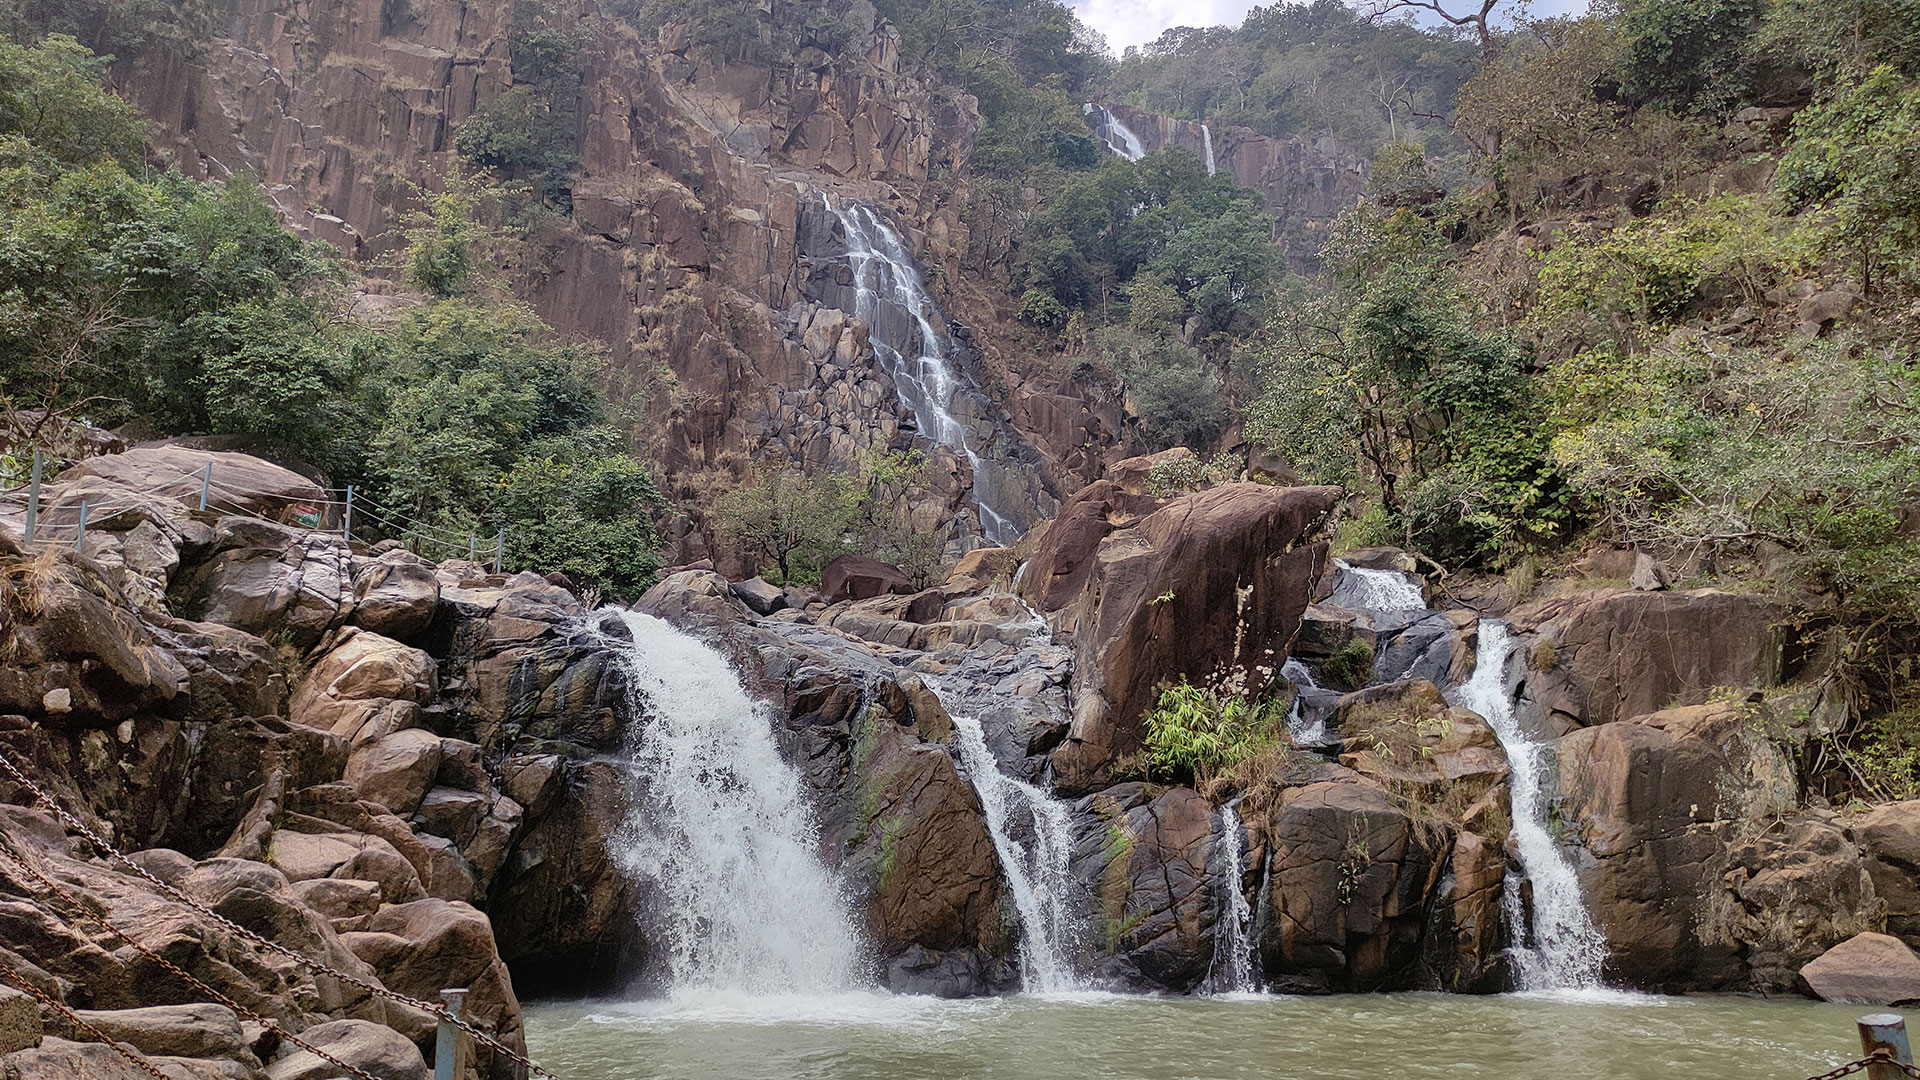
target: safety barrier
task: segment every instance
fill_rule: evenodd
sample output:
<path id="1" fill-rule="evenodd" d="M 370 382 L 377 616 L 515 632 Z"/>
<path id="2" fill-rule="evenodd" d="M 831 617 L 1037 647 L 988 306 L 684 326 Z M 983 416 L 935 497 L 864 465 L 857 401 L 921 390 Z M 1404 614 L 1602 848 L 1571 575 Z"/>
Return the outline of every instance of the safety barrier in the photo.
<path id="1" fill-rule="evenodd" d="M 343 488 L 319 488 L 323 498 L 292 503 L 296 524 L 322 531 L 332 510 L 339 510 L 339 533 L 344 541 L 353 541 L 356 524 L 373 526 L 367 531 L 398 541 L 417 553 L 443 559 L 463 556 L 472 561 L 487 561 L 495 572 L 503 572 L 507 544 L 504 525 L 490 538 L 470 530 L 463 538 L 457 531 L 423 521 L 381 503 L 351 484 Z M 76 522 L 57 525 L 43 521 L 42 493 L 45 462 L 43 451 L 35 451 L 29 482 L 24 492 L 25 506 L 23 541 L 28 547 L 70 545 L 76 550 L 83 548 L 93 507 L 85 497 L 78 501 Z M 262 515 L 238 509 L 242 498 L 287 499 L 284 494 L 217 484 L 214 463 L 208 462 L 203 467 L 172 476 L 152 486 L 157 489 L 185 480 L 200 480 L 196 509 L 266 520 Z M 18 498 L 22 489 L 15 489 L 7 495 Z M 222 502 L 235 509 L 221 509 Z"/>
<path id="2" fill-rule="evenodd" d="M 1920 1078 L 1920 1068 L 1915 1067 L 1903 1016 L 1891 1013 L 1878 1013 L 1859 1017 L 1857 1023 L 1859 1036 L 1865 1056 L 1807 1080 L 1834 1080 L 1865 1071 L 1869 1080 L 1900 1080 L 1904 1078 Z"/>

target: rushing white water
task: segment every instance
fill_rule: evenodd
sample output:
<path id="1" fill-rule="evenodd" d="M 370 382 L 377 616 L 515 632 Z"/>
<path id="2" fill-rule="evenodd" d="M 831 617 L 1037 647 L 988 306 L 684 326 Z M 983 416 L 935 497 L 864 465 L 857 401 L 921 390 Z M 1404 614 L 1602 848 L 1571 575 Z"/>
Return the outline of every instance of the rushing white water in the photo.
<path id="1" fill-rule="evenodd" d="M 739 991 L 754 994 L 834 993 L 860 987 L 861 945 L 839 882 L 818 856 L 816 828 L 806 809 L 799 775 L 777 751 L 769 716 L 751 699 L 723 655 L 658 618 L 634 612 L 619 612 L 633 640 L 607 639 L 620 647 L 638 712 L 652 717 L 637 738 L 627 764 L 637 792 L 616 853 L 623 872 L 656 888 L 662 900 L 669 990 L 677 992 Z"/>
<path id="2" fill-rule="evenodd" d="M 1104 107 L 1089 103 L 1083 107 L 1087 115 L 1096 117 L 1096 130 L 1109 151 L 1132 161 L 1140 161 L 1145 155 L 1144 143 L 1118 117 Z"/>
<path id="3" fill-rule="evenodd" d="M 1340 571 L 1351 576 L 1356 584 L 1350 605 L 1370 611 L 1390 612 L 1424 609 L 1427 602 L 1420 587 L 1409 575 L 1393 571 L 1356 567 L 1337 559 L 1336 564 Z"/>
<path id="4" fill-rule="evenodd" d="M 1513 833 L 1521 867 L 1532 887 L 1532 923 L 1530 936 L 1517 880 L 1508 880 L 1505 898 L 1506 913 L 1515 943 L 1513 949 L 1519 990 L 1589 990 L 1601 988 L 1601 967 L 1606 955 L 1606 940 L 1583 902 L 1574 865 L 1552 836 L 1548 822 L 1549 794 L 1545 789 L 1550 747 L 1531 738 L 1517 723 L 1504 678 L 1511 647 L 1507 626 L 1494 620 L 1481 620 L 1475 672 L 1457 694 L 1460 703 L 1485 718 L 1501 742 L 1509 759 Z"/>
<path id="5" fill-rule="evenodd" d="M 1291 740 L 1297 745 L 1308 745 L 1324 742 L 1327 735 L 1324 719 L 1316 719 L 1310 722 L 1305 719 L 1303 710 L 1304 690 L 1319 690 L 1311 672 L 1304 663 L 1290 657 L 1282 666 L 1282 676 L 1296 687 L 1296 694 L 1286 723 Z"/>
<path id="6" fill-rule="evenodd" d="M 1072 882 L 1070 816 L 1066 805 L 1051 798 L 1045 790 L 1004 775 L 986 744 L 980 722 L 970 715 L 952 715 L 962 762 L 981 800 L 986 822 L 1021 923 L 1021 963 L 1024 990 L 1034 994 L 1060 994 L 1086 988 L 1073 971 L 1069 953 L 1075 930 L 1069 899 Z M 1032 850 L 1012 837 L 1009 830 L 1017 815 L 1032 822 Z"/>
<path id="7" fill-rule="evenodd" d="M 1217 168 L 1212 135 L 1209 126 L 1203 123 L 1201 126 L 1203 137 L 1204 160 L 1207 171 L 1210 176 L 1216 174 Z"/>
<path id="8" fill-rule="evenodd" d="M 856 316 L 869 327 L 874 353 L 915 418 L 920 432 L 935 443 L 958 451 L 968 459 L 974 474 L 973 492 L 983 536 L 992 544 L 1003 545 L 1017 539 L 1020 532 L 1009 509 L 997 501 L 995 472 L 975 449 L 975 435 L 953 412 L 956 396 L 969 389 L 948 356 L 947 339 L 938 322 L 939 312 L 902 240 L 871 208 L 856 204 L 841 208 L 826 204 L 843 226 L 856 292 Z M 906 312 L 912 322 L 907 328 L 882 313 L 884 303 Z"/>
<path id="9" fill-rule="evenodd" d="M 1245 853 L 1245 839 L 1235 803 L 1231 802 L 1221 807 L 1222 879 L 1219 886 L 1224 900 L 1216 920 L 1214 961 L 1209 983 L 1213 993 L 1249 993 L 1257 990 L 1253 950 L 1253 915 L 1242 888 Z"/>

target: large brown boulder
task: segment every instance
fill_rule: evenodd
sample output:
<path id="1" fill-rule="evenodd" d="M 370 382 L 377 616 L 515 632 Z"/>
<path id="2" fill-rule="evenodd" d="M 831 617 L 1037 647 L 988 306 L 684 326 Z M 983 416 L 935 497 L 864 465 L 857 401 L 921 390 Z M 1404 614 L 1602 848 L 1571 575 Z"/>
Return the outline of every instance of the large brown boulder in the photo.
<path id="1" fill-rule="evenodd" d="M 352 559 L 347 543 L 338 536 L 246 517 L 227 517 L 218 522 L 209 554 L 176 575 L 169 592 L 175 611 L 190 619 L 225 624 L 263 637 L 276 635 L 301 647 L 311 647 L 346 617 L 352 602 Z"/>
<path id="2" fill-rule="evenodd" d="M 472 1023 L 517 1050 L 524 1047 L 520 1007 L 506 967 L 497 954 L 492 925 L 486 915 L 468 904 L 440 899 L 427 899 L 382 908 L 369 919 L 367 931 L 342 935 L 343 942 L 377 971 L 383 984 L 400 993 L 435 1001 L 440 990 L 452 986 L 469 988 L 464 1014 Z M 479 1049 L 482 1076 L 503 1080 L 518 1076 L 510 1059 Z M 432 1036 L 430 1024 L 424 1031 L 408 1032 L 418 1045 Z"/>
<path id="3" fill-rule="evenodd" d="M 886 979 L 894 991 L 959 996 L 987 992 L 992 967 L 1010 945 L 1002 917 L 1002 875 L 976 790 L 959 774 L 946 748 L 921 741 L 897 723 L 883 721 L 871 730 L 861 779 L 863 827 L 846 865 L 854 881 L 871 882 L 867 905 L 868 931 L 879 954 L 887 960 Z"/>
<path id="4" fill-rule="evenodd" d="M 911 594 L 918 591 L 912 581 L 898 569 L 870 556 L 847 554 L 832 559 L 822 571 L 821 587 L 828 603 L 865 599 L 890 594 Z"/>
<path id="5" fill-rule="evenodd" d="M 299 474 L 247 454 L 196 449 L 179 445 L 136 447 L 121 453 L 88 458 L 62 475 L 63 483 L 91 477 L 132 491 L 167 497 L 197 509 L 204 489 L 209 511 L 261 517 L 290 523 L 300 518 L 334 524 L 327 493 L 315 482 Z"/>
<path id="6" fill-rule="evenodd" d="M 1920 957 L 1901 940 L 1886 934 L 1862 933 L 1834 946 L 1800 969 L 1800 976 L 1814 995 L 1824 1000 L 1856 1005 L 1894 1006 L 1920 1003 Z"/>
<path id="7" fill-rule="evenodd" d="M 1082 582 L 1071 603 L 1053 607 L 1053 626 L 1071 637 L 1076 652 L 1072 730 L 1053 759 L 1057 787 L 1072 794 L 1098 787 L 1112 761 L 1140 747 L 1142 717 L 1153 706 L 1158 687 L 1169 681 L 1233 678 L 1244 692 L 1258 695 L 1274 682 L 1327 555 L 1318 534 L 1341 493 L 1332 487 L 1282 488 L 1235 482 L 1170 501 L 1129 526 L 1101 536 L 1091 554 L 1069 573 L 1059 573 L 1094 530 L 1075 507 L 1086 506 L 1077 495 L 1043 538 L 1026 591 L 1053 606 L 1063 581 Z M 1088 532 L 1059 528 L 1062 522 L 1087 524 Z M 1113 492 L 1089 497 L 1104 504 Z"/>
<path id="8" fill-rule="evenodd" d="M 1217 917 L 1223 906 L 1215 876 L 1208 871 L 1215 849 L 1212 806 L 1191 788 L 1164 789 L 1130 782 L 1093 795 L 1080 804 L 1097 828 L 1082 829 L 1075 851 L 1075 877 L 1089 884 L 1094 900 L 1092 944 L 1103 974 L 1140 989 L 1193 990 L 1207 977 L 1220 944 L 1216 941 Z"/>
<path id="9" fill-rule="evenodd" d="M 315 662 L 289 708 L 293 721 L 338 735 L 356 745 L 413 726 L 421 707 L 433 701 L 437 684 L 436 662 L 426 653 L 370 631 L 349 630 L 342 642 Z"/>
<path id="10" fill-rule="evenodd" d="M 428 1070 L 421 1051 L 412 1043 L 391 1028 L 359 1020 L 340 1020 L 314 1026 L 300 1033 L 301 1040 L 378 1080 L 426 1080 Z M 271 1063 L 266 1070 L 267 1080 L 332 1080 L 340 1075 L 339 1067 L 309 1051 L 288 1044 L 288 1053 Z"/>
<path id="11" fill-rule="evenodd" d="M 1753 728 L 1753 718 L 1743 705 L 1719 704 L 1672 709 L 1572 732 L 1558 742 L 1560 785 L 1570 837 L 1593 857 L 1581 876 L 1587 901 L 1609 942 L 1611 976 L 1632 986 L 1656 989 L 1747 988 L 1739 942 L 1712 930 L 1730 840 L 1748 823 L 1792 812 L 1798 795 L 1790 763 Z"/>
<path id="12" fill-rule="evenodd" d="M 1675 706 L 1706 703 L 1718 688 L 1767 688 L 1781 679 L 1784 633 L 1778 626 L 1785 611 L 1776 603 L 1761 596 L 1704 589 L 1686 592 L 1597 591 L 1546 600 L 1513 612 L 1510 622 L 1515 632 L 1535 635 L 1528 652 L 1529 668 L 1517 710 L 1522 721 L 1544 732 L 1561 733 L 1578 726 L 1602 724 Z"/>
<path id="13" fill-rule="evenodd" d="M 1420 827 L 1373 783 L 1326 781 L 1288 790 L 1273 814 L 1268 842 L 1271 863 L 1265 913 L 1259 927 L 1259 948 L 1269 986 L 1282 990 L 1314 992 L 1386 990 L 1419 986 L 1423 980 L 1421 944 L 1429 905 L 1447 868 L 1446 831 Z"/>
<path id="14" fill-rule="evenodd" d="M 388 551 L 372 560 L 359 563 L 354 574 L 352 621 L 363 628 L 403 642 L 416 643 L 430 626 L 439 602 L 440 588 L 432 565 L 404 550 Z"/>
<path id="15" fill-rule="evenodd" d="M 1851 823 L 1851 836 L 1867 855 L 1866 866 L 1877 895 L 1886 904 L 1887 931 L 1901 937 L 1910 945 L 1920 941 L 1920 799 L 1876 807 Z"/>

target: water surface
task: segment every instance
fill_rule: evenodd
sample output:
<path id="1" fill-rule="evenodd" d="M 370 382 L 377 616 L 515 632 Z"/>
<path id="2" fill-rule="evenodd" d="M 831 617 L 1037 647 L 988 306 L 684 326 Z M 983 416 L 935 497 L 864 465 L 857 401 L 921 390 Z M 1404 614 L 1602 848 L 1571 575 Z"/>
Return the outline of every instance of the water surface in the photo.
<path id="1" fill-rule="evenodd" d="M 1450 1080 L 1801 1080 L 1858 1056 L 1854 1018 L 1870 1009 L 1802 1001 L 1709 997 L 1670 998 L 1602 993 L 1476 997 L 1434 994 L 1350 995 L 1323 997 L 1154 998 L 1088 994 L 953 1001 L 869 993 L 781 998 L 717 993 L 681 993 L 670 1000 L 528 1005 L 528 1041 L 535 1060 L 568 1080 L 1340 1080 L 1443 1078 Z"/>

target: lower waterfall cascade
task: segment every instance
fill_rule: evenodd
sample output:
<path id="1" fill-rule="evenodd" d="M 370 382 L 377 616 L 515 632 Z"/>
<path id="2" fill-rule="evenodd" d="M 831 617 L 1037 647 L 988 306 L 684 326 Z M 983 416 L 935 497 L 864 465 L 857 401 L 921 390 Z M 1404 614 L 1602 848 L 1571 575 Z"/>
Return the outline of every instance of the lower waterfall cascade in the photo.
<path id="1" fill-rule="evenodd" d="M 1023 990 L 1036 994 L 1059 994 L 1088 988 L 1074 971 L 1071 956 L 1076 922 L 1069 899 L 1072 883 L 1070 818 L 1067 806 L 1036 786 L 1005 775 L 988 747 L 978 719 L 954 712 L 955 743 L 969 779 L 980 798 L 986 822 L 1021 924 L 1020 957 Z M 1031 849 L 1009 833 L 1020 814 L 1030 816 L 1033 835 Z"/>
<path id="2" fill-rule="evenodd" d="M 1487 618 L 1480 623 L 1475 669 L 1469 681 L 1457 689 L 1458 702 L 1482 716 L 1493 729 L 1509 758 L 1513 833 L 1523 874 L 1532 887 L 1531 927 L 1517 877 L 1509 876 L 1503 901 L 1514 944 L 1516 982 L 1522 991 L 1603 989 L 1601 970 L 1607 954 L 1606 940 L 1584 902 L 1576 869 L 1551 832 L 1548 820 L 1550 797 L 1547 787 L 1551 746 L 1533 738 L 1517 723 L 1505 675 L 1512 648 L 1507 626 Z"/>
<path id="3" fill-rule="evenodd" d="M 1253 942 L 1254 914 L 1246 899 L 1241 880 L 1245 870 L 1246 843 L 1236 800 L 1221 806 L 1219 849 L 1222 853 L 1219 889 L 1222 899 L 1216 918 L 1213 968 L 1207 983 L 1212 993 L 1251 993 L 1259 990 Z"/>
<path id="4" fill-rule="evenodd" d="M 662 904 L 668 990 L 717 990 L 768 994 L 833 993 L 862 987 L 863 949 L 840 882 L 821 859 L 798 772 L 780 755 L 767 711 L 752 699 L 723 654 L 657 617 L 618 611 L 632 641 L 607 640 L 622 651 L 637 715 L 650 715 L 625 765 L 637 791 L 616 852 L 622 871 L 658 890 L 669 902 Z"/>

